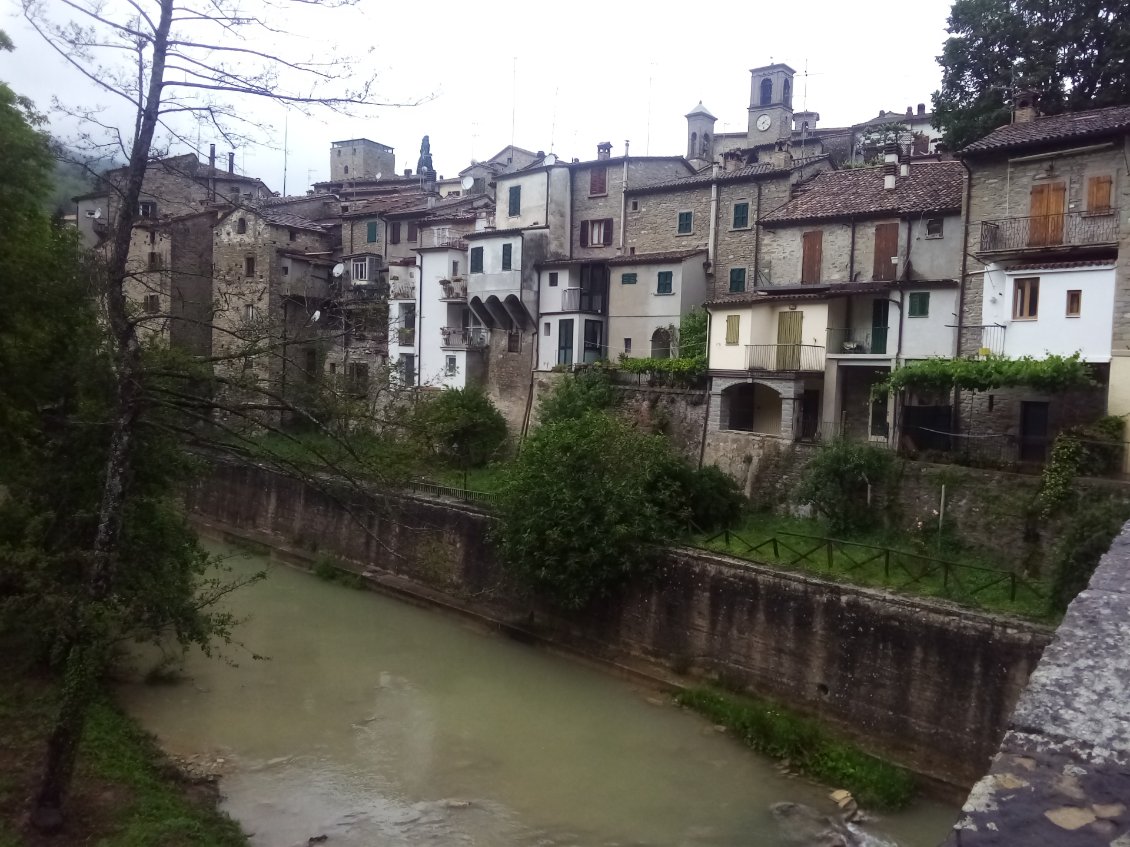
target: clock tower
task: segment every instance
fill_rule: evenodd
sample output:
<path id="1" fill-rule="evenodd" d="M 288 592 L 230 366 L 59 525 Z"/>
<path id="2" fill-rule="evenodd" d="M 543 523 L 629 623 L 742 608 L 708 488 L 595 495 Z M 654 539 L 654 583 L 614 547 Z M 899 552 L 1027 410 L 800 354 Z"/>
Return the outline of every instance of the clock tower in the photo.
<path id="1" fill-rule="evenodd" d="M 747 145 L 753 147 L 775 144 L 792 139 L 793 111 L 792 102 L 794 70 L 786 64 L 778 63 L 751 69 L 751 96 L 749 110 Z"/>

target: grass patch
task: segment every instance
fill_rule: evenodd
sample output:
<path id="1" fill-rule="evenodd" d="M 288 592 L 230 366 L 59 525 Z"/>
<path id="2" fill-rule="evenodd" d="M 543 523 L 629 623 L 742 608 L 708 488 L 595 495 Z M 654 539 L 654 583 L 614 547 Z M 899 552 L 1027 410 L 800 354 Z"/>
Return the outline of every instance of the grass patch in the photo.
<path id="1" fill-rule="evenodd" d="M 845 545 L 833 545 L 830 554 L 827 545 L 819 540 L 828 537 L 827 529 L 816 520 L 783 517 L 762 513 L 750 513 L 726 535 L 700 534 L 689 539 L 694 546 L 790 570 L 869 587 L 880 587 L 917 596 L 949 600 L 966 606 L 1048 622 L 1047 584 L 1027 578 L 1017 581 L 1014 597 L 1008 570 L 1002 569 L 992 556 L 946 542 L 940 547 L 917 542 L 911 534 L 879 531 L 839 538 Z M 942 560 L 957 566 L 947 568 L 932 560 Z M 891 555 L 867 547 L 892 549 Z"/>
<path id="2" fill-rule="evenodd" d="M 430 480 L 446 486 L 490 493 L 496 493 L 500 491 L 505 483 L 508 467 L 507 463 L 494 463 L 481 467 L 468 469 L 466 473 L 466 484 L 464 484 L 464 473 L 462 469 L 448 467 L 431 470 L 427 475 Z"/>
<path id="3" fill-rule="evenodd" d="M 796 715 L 769 702 L 706 688 L 691 688 L 676 694 L 676 702 L 705 716 L 714 723 L 722 725 L 752 749 L 778 759 L 787 759 L 793 769 L 833 786 L 845 788 L 866 808 L 892 810 L 905 808 L 915 796 L 915 786 L 913 776 L 903 769 L 883 761 L 832 735 L 814 720 Z"/>
<path id="4" fill-rule="evenodd" d="M 365 587 L 365 581 L 362 576 L 346 568 L 337 560 L 332 557 L 320 554 L 314 561 L 312 571 L 315 576 L 322 580 L 355 589 L 361 589 Z"/>
<path id="5" fill-rule="evenodd" d="M 217 809 L 215 787 L 189 783 L 174 769 L 149 735 L 107 698 L 95 704 L 90 712 L 67 805 L 64 832 L 50 839 L 24 828 L 28 798 L 34 794 L 56 700 L 54 687 L 47 679 L 3 661 L 4 686 L 0 690 L 0 830 L 0 847 L 55 847 L 62 844 L 79 847 L 246 847 L 247 841 L 238 824 Z"/>

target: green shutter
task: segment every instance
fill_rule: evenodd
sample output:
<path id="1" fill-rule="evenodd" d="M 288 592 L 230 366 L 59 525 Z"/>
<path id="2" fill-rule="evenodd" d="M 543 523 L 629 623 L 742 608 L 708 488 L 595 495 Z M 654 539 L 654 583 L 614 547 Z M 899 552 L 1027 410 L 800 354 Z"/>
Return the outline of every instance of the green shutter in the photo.
<path id="1" fill-rule="evenodd" d="M 483 273 L 483 247 L 473 247 L 470 252 L 470 273 Z"/>
<path id="2" fill-rule="evenodd" d="M 510 270 L 512 267 L 512 244 L 504 244 L 502 247 L 502 270 Z"/>
<path id="3" fill-rule="evenodd" d="M 746 268 L 731 268 L 729 274 L 729 289 L 730 293 L 740 293 L 745 291 L 746 281 Z"/>
<path id="4" fill-rule="evenodd" d="M 521 195 L 521 186 L 513 186 L 509 188 L 508 201 L 508 215 L 513 217 L 520 215 Z"/>
<path id="5" fill-rule="evenodd" d="M 689 211 L 685 212 L 679 212 L 677 222 L 677 232 L 680 234 L 687 234 L 692 233 L 693 213 Z"/>
<path id="6" fill-rule="evenodd" d="M 927 317 L 929 313 L 929 306 L 930 292 L 916 292 L 909 295 L 909 302 L 908 317 Z"/>
<path id="7" fill-rule="evenodd" d="M 733 223 L 732 225 L 734 229 L 747 228 L 749 225 L 749 204 L 745 202 L 734 204 L 733 217 Z"/>
<path id="8" fill-rule="evenodd" d="M 367 223 L 367 242 L 372 243 L 377 241 L 377 229 L 378 225 L 376 221 L 371 221 Z"/>
<path id="9" fill-rule="evenodd" d="M 621 279 L 622 284 L 637 284 L 637 273 L 623 273 Z"/>
<path id="10" fill-rule="evenodd" d="M 657 294 L 672 294 L 673 272 L 669 271 L 662 271 L 658 273 Z"/>

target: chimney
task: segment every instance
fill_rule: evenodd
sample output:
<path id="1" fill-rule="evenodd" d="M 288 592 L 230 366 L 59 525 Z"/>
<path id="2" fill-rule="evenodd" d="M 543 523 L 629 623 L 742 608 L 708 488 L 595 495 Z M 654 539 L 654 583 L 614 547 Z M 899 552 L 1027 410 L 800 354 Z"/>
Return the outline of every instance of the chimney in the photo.
<path id="1" fill-rule="evenodd" d="M 626 139 L 624 149 L 624 158 L 628 158 L 629 154 L 630 144 L 630 140 Z"/>
<path id="2" fill-rule="evenodd" d="M 883 169 L 885 190 L 893 190 L 896 185 L 896 178 L 898 171 L 899 149 L 897 143 L 891 142 L 884 146 L 884 164 Z"/>
<path id="3" fill-rule="evenodd" d="M 487 211 L 480 210 L 476 213 L 475 226 L 475 231 L 486 231 L 488 224 Z"/>
<path id="4" fill-rule="evenodd" d="M 602 142 L 597 145 L 597 160 L 609 160 L 612 146 L 611 142 Z"/>
<path id="5" fill-rule="evenodd" d="M 1014 101 L 1013 123 L 1017 124 L 1022 123 L 1032 122 L 1039 114 L 1037 106 L 1037 96 L 1036 92 L 1029 90 L 1024 90 L 1016 93 Z"/>
<path id="6" fill-rule="evenodd" d="M 215 171 L 216 153 L 215 144 L 210 144 L 209 161 L 209 199 L 212 203 L 216 201 L 216 188 Z"/>
<path id="7" fill-rule="evenodd" d="M 762 156 L 760 160 L 777 168 L 786 168 L 791 166 L 793 159 L 787 142 L 778 142 L 774 150 Z"/>
<path id="8" fill-rule="evenodd" d="M 906 117 L 913 117 L 913 109 L 910 105 L 906 107 L 906 111 L 905 113 Z"/>
<path id="9" fill-rule="evenodd" d="M 917 106 L 917 116 L 921 117 L 925 116 L 925 104 L 920 102 Z"/>
<path id="10" fill-rule="evenodd" d="M 234 175 L 234 155 L 235 155 L 233 151 L 229 151 L 228 156 L 228 173 Z"/>
<path id="11" fill-rule="evenodd" d="M 541 160 L 545 158 L 545 154 L 544 150 L 539 149 L 535 155 L 536 160 Z"/>
<path id="12" fill-rule="evenodd" d="M 403 173 L 404 177 L 411 177 L 412 175 L 412 169 L 404 169 Z"/>

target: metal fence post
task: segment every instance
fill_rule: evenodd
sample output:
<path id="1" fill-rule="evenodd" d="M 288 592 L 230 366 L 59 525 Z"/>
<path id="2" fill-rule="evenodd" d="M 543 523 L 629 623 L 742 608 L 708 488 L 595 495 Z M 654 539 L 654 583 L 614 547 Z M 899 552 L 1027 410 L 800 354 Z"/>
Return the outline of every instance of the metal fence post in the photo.
<path id="1" fill-rule="evenodd" d="M 829 572 L 831 572 L 833 568 L 833 545 L 832 540 L 828 539 L 826 543 L 827 565 Z"/>

